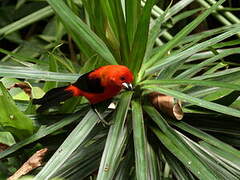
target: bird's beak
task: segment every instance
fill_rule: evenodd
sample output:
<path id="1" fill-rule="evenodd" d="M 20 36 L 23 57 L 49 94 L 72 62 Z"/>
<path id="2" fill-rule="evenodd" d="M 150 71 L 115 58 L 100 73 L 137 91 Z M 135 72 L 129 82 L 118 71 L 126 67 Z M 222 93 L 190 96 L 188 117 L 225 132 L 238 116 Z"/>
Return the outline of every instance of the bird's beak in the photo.
<path id="1" fill-rule="evenodd" d="M 122 85 L 124 88 L 125 89 L 130 91 L 133 90 L 133 87 L 131 83 L 122 83 Z"/>

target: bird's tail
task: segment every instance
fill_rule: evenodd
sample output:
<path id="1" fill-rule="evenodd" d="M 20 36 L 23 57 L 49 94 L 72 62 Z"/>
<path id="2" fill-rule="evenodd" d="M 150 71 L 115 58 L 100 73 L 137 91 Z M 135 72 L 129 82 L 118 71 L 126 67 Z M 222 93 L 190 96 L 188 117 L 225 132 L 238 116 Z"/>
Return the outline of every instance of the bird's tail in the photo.
<path id="1" fill-rule="evenodd" d="M 66 86 L 62 87 L 54 88 L 47 92 L 42 98 L 38 99 L 33 99 L 32 103 L 35 104 L 41 105 L 37 110 L 38 112 L 42 112 L 51 107 L 57 105 L 66 100 L 72 97 L 74 92 L 66 90 L 66 88 L 69 86 Z"/>

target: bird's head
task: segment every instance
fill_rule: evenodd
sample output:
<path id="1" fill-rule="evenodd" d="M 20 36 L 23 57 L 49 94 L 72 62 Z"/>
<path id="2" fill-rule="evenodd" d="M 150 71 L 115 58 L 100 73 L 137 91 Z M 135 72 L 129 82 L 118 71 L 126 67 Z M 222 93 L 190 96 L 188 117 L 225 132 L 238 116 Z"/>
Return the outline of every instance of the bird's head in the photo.
<path id="1" fill-rule="evenodd" d="M 116 86 L 122 89 L 123 88 L 127 90 L 132 90 L 133 88 L 132 83 L 134 78 L 133 74 L 126 66 L 120 65 L 109 65 L 107 69 L 106 69 L 108 76 L 107 74 L 108 83 L 112 86 Z"/>

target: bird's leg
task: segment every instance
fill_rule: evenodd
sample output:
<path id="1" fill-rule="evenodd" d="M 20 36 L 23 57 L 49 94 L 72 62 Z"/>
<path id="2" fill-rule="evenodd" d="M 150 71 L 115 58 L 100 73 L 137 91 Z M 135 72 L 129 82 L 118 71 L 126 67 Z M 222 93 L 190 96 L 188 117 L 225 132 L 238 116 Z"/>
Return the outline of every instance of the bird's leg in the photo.
<path id="1" fill-rule="evenodd" d="M 98 117 L 101 123 L 102 121 L 103 125 L 108 125 L 108 126 L 112 124 L 108 122 L 102 117 L 102 116 L 97 109 L 95 105 L 91 105 L 91 106 L 93 110 L 96 114 Z"/>

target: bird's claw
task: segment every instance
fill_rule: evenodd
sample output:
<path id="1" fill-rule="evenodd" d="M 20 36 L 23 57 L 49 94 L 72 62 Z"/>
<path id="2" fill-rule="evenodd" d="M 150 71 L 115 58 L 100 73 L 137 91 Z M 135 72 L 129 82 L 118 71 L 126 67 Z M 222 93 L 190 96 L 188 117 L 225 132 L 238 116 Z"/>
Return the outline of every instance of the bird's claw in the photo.
<path id="1" fill-rule="evenodd" d="M 93 108 L 94 112 L 95 112 L 99 119 L 98 123 L 101 122 L 105 128 L 105 125 L 109 126 L 113 123 L 109 122 L 107 122 L 98 111 L 94 106 Z"/>
<path id="2" fill-rule="evenodd" d="M 100 123 L 101 122 L 104 127 L 107 126 L 113 125 L 112 124 L 112 122 L 107 122 L 105 119 L 101 118 L 100 120 L 100 117 L 98 123 Z"/>

